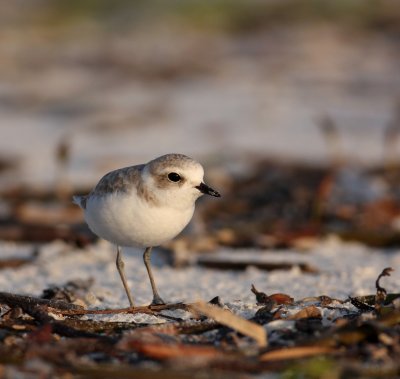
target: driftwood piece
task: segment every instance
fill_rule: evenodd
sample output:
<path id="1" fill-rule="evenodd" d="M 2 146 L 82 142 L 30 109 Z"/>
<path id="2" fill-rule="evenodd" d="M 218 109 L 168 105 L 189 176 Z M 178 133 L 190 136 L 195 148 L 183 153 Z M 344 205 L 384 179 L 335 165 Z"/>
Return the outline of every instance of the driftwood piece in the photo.
<path id="1" fill-rule="evenodd" d="M 140 328 L 140 332 L 153 333 L 161 333 L 167 335 L 192 334 L 200 334 L 210 330 L 216 329 L 221 327 L 221 324 L 214 320 L 207 319 L 205 320 L 190 320 L 173 323 L 162 324 L 158 324 Z"/>
<path id="2" fill-rule="evenodd" d="M 209 378 L 216 379 L 243 379 L 245 378 L 242 373 L 237 374 L 232 372 L 226 373 L 215 371 L 210 375 L 205 374 L 204 370 L 198 370 L 194 371 L 193 368 L 188 369 L 168 367 L 163 367 L 162 370 L 157 370 L 150 368 L 134 367 L 127 365 L 106 365 L 104 364 L 93 367 L 88 365 L 74 368 L 73 372 L 80 377 L 92 379 L 106 378 L 141 379 L 205 379 Z"/>
<path id="3" fill-rule="evenodd" d="M 2 219 L 4 220 L 0 220 L 0 240 L 14 241 L 47 242 L 59 239 L 74 244 L 79 247 L 83 247 L 96 241 L 97 237 L 92 234 L 89 230 L 70 226 L 66 227 L 62 227 L 58 225 L 44 225 L 20 222 L 16 222 Z"/>
<path id="4" fill-rule="evenodd" d="M 53 308 L 61 310 L 78 310 L 83 307 L 77 305 L 58 300 L 50 300 L 33 297 L 30 296 L 20 295 L 4 292 L 0 292 L 0 303 L 6 304 L 11 307 L 19 307 L 25 311 L 26 311 L 36 306 L 44 306 Z"/>
<path id="5" fill-rule="evenodd" d="M 44 325 L 49 327 L 50 329 L 49 333 L 54 332 L 60 335 L 68 337 L 77 338 L 75 337 L 84 338 L 104 339 L 106 340 L 113 341 L 105 336 L 104 336 L 84 330 L 75 329 L 75 328 L 68 325 L 62 321 L 58 321 L 49 315 L 47 307 L 42 305 L 33 305 L 23 308 L 25 312 L 34 318 L 39 324 Z"/>
<path id="6" fill-rule="evenodd" d="M 14 269 L 33 262 L 34 258 L 11 258 L 9 259 L 1 259 L 0 262 L 0 269 L 10 269 L 8 268 Z"/>
<path id="7" fill-rule="evenodd" d="M 56 308 L 62 310 L 76 310 L 80 308 L 79 306 L 67 303 L 63 301 L 42 299 L 29 296 L 17 295 L 9 293 L 0 292 L 0 304 L 2 303 L 14 308 L 18 307 L 35 319 L 40 325 L 51 325 L 51 331 L 64 336 L 75 337 L 98 338 L 99 335 L 83 330 L 76 329 L 73 327 L 63 322 L 55 320 L 54 318 L 49 315 L 49 310 Z"/>
<path id="8" fill-rule="evenodd" d="M 261 326 L 257 324 L 240 317 L 228 311 L 212 305 L 207 304 L 204 302 L 198 302 L 189 306 L 189 309 L 195 313 L 202 314 L 213 319 L 218 322 L 254 339 L 261 348 L 267 346 L 267 335 L 265 329 Z"/>
<path id="9" fill-rule="evenodd" d="M 299 267 L 302 272 L 307 273 L 318 273 L 319 271 L 317 268 L 307 263 L 299 262 L 260 262 L 251 260 L 245 261 L 235 261 L 219 259 L 209 259 L 206 257 L 202 257 L 197 260 L 197 264 L 204 267 L 211 269 L 228 270 L 244 270 L 251 266 L 253 266 L 261 270 L 271 271 L 276 270 L 289 270 L 295 267 Z"/>

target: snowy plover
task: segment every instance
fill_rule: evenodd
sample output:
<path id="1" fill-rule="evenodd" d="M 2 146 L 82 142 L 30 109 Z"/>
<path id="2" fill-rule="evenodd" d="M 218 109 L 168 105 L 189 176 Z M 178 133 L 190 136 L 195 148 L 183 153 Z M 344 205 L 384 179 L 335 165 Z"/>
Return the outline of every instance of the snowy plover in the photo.
<path id="1" fill-rule="evenodd" d="M 118 169 L 105 175 L 88 195 L 73 197 L 74 202 L 84 210 L 85 219 L 91 230 L 97 235 L 117 245 L 117 256 L 116 265 L 131 306 L 134 307 L 134 302 L 127 284 L 124 272 L 124 264 L 121 253 L 121 247 L 145 247 L 143 258 L 149 277 L 153 293 L 153 299 L 152 304 L 165 304 L 158 293 L 153 277 L 150 262 L 151 247 L 157 246 L 171 239 L 181 232 L 191 219 L 195 208 L 195 201 L 204 194 L 219 197 L 221 195 L 203 182 L 204 171 L 202 166 L 194 160 L 184 155 L 178 154 L 167 154 L 144 164 Z"/>

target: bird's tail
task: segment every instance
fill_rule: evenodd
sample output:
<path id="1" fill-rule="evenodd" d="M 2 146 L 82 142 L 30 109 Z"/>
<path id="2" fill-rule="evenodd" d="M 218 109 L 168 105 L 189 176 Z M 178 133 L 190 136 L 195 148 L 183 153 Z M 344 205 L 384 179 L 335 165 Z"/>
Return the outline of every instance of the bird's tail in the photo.
<path id="1" fill-rule="evenodd" d="M 73 203 L 77 205 L 83 209 L 86 209 L 87 196 L 82 196 L 76 195 L 72 197 Z"/>

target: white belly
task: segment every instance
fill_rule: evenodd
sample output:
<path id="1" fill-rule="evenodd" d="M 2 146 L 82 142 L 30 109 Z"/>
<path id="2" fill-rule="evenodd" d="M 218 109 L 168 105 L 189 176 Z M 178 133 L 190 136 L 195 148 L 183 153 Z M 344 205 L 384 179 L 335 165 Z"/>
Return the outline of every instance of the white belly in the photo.
<path id="1" fill-rule="evenodd" d="M 100 237 L 120 246 L 133 246 L 146 247 L 157 246 L 173 238 L 182 231 L 191 219 L 194 211 L 194 206 L 184 211 L 166 207 L 149 206 L 146 202 L 134 196 L 126 194 L 117 194 L 100 197 L 92 197 L 88 199 L 87 206 L 85 213 L 85 219 L 91 230 Z"/>

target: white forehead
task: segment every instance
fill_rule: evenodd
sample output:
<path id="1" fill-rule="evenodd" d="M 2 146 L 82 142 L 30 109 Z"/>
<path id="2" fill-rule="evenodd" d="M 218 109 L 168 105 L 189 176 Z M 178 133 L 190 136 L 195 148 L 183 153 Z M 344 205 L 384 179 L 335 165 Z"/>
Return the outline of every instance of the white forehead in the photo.
<path id="1" fill-rule="evenodd" d="M 152 174 L 156 175 L 168 172 L 175 172 L 179 174 L 184 174 L 187 179 L 197 179 L 202 180 L 204 174 L 204 170 L 200 163 L 189 157 L 185 155 L 181 154 L 167 154 L 151 161 L 146 165 L 149 169 Z"/>

